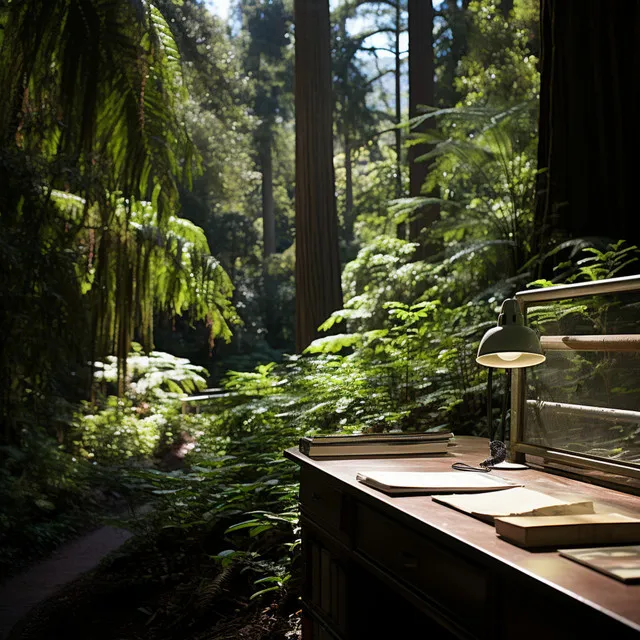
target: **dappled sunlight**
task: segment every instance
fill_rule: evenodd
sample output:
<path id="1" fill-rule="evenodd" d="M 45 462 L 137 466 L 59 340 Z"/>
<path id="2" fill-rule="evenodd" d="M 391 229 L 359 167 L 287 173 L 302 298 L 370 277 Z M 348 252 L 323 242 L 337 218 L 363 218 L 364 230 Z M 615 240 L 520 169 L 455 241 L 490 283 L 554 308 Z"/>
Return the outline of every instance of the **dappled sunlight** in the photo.
<path id="1" fill-rule="evenodd" d="M 610 237 L 605 219 L 628 215 L 628 211 L 602 211 L 602 233 L 582 236 L 567 224 L 569 202 L 555 197 L 563 178 L 542 151 L 569 125 L 547 105 L 551 73 L 544 65 L 539 0 L 395 0 L 352 2 L 345 0 L 27 0 L 0 3 L 0 287 L 3 348 L 0 352 L 0 568 L 15 580 L 44 571 L 44 589 L 17 605 L 3 631 L 21 619 L 10 638 L 88 637 L 157 640 L 290 639 L 303 637 L 299 474 L 282 452 L 317 434 L 451 433 L 485 437 L 494 432 L 499 412 L 487 414 L 487 371 L 476 363 L 476 351 L 503 300 L 526 288 L 620 276 L 636 270 L 639 253 L 631 238 Z M 86 543 L 86 563 L 50 564 L 57 548 Z M 507 392 L 503 376 L 496 376 L 495 400 Z M 116 545 L 111 530 L 129 532 Z"/>

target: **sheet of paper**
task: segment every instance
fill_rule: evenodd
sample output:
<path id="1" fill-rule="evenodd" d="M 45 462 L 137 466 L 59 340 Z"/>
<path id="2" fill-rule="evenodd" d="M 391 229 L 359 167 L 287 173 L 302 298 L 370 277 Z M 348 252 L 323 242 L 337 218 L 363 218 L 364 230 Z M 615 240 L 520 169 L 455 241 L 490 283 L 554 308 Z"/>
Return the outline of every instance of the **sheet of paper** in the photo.
<path id="1" fill-rule="evenodd" d="M 432 499 L 477 517 L 492 521 L 496 517 L 528 515 L 537 516 L 565 515 L 594 513 L 593 503 L 589 501 L 578 501 L 572 502 L 564 501 L 542 493 L 521 487 L 517 487 L 498 492 L 440 496 Z"/>
<path id="2" fill-rule="evenodd" d="M 396 490 L 409 490 L 488 491 L 511 487 L 516 484 L 493 474 L 462 472 L 409 472 L 375 471 L 367 473 L 358 473 L 357 479 L 366 484 L 374 484 Z"/>

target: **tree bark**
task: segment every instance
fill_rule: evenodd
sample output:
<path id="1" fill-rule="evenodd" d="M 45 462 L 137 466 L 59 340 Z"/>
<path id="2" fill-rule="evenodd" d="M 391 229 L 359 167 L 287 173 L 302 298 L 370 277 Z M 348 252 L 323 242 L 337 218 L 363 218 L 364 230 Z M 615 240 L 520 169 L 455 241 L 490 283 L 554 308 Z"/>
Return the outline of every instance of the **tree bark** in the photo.
<path id="1" fill-rule="evenodd" d="M 296 130 L 296 343 L 298 352 L 303 351 L 318 335 L 317 328 L 332 312 L 342 307 L 341 279 L 338 246 L 338 232 L 333 159 L 332 104 L 329 6 L 328 0 L 295 0 L 295 84 Z"/>
<path id="2" fill-rule="evenodd" d="M 401 101 L 401 57 L 400 46 L 401 24 L 401 0 L 396 0 L 395 11 L 395 119 L 396 128 L 395 133 L 396 168 L 395 185 L 395 198 L 402 198 L 402 133 L 399 127 L 402 120 Z M 406 239 L 406 223 L 400 223 L 397 228 L 397 238 Z"/>
<path id="3" fill-rule="evenodd" d="M 279 327 L 276 315 L 277 284 L 269 270 L 269 257 L 276 252 L 276 240 L 275 209 L 273 193 L 273 172 L 272 149 L 272 138 L 269 131 L 262 137 L 261 146 L 260 161 L 262 172 L 262 206 L 263 228 L 263 301 L 264 323 L 266 331 L 266 340 L 271 346 L 275 346 Z"/>
<path id="4" fill-rule="evenodd" d="M 348 247 L 354 242 L 354 224 L 355 222 L 353 212 L 354 203 L 353 192 L 353 172 L 351 150 L 351 143 L 349 125 L 345 121 L 343 138 L 344 152 L 345 184 L 345 210 L 344 215 L 345 234 Z"/>
<path id="5" fill-rule="evenodd" d="M 583 3 L 564 2 L 560 0 L 541 0 L 541 79 L 538 166 L 541 171 L 537 187 L 535 217 L 535 251 L 544 254 L 551 245 L 570 238 L 599 238 L 612 241 L 624 239 L 636 245 L 640 241 L 637 220 L 637 162 L 630 161 L 637 156 L 640 134 L 637 124 L 638 91 L 634 81 L 640 70 L 640 2 L 625 3 L 623 11 L 612 11 L 610 3 L 600 0 Z M 552 265 L 547 265 L 547 275 Z"/>
<path id="6" fill-rule="evenodd" d="M 401 7 L 400 0 L 396 0 L 395 27 L 395 123 L 397 127 L 395 131 L 396 171 L 395 192 L 396 198 L 400 198 L 402 195 L 402 137 L 399 126 L 402 120 L 401 101 L 401 53 L 400 49 L 401 23 Z"/>
<path id="7" fill-rule="evenodd" d="M 435 70 L 433 48 L 433 28 L 434 12 L 431 0 L 408 0 L 409 20 L 408 24 L 409 38 L 409 117 L 414 118 L 421 113 L 419 106 L 435 106 Z M 415 212 L 409 227 L 409 236 L 412 241 L 420 243 L 419 257 L 426 257 L 431 249 L 424 244 L 423 231 L 431 227 L 440 215 L 439 207 L 431 204 Z M 422 188 L 429 172 L 430 162 L 415 162 L 416 158 L 428 151 L 431 145 L 422 144 L 413 146 L 409 149 L 410 177 L 410 195 L 415 197 L 422 194 Z M 427 119 L 420 127 L 411 130 L 415 133 L 423 133 L 436 126 L 434 119 Z"/>
<path id="8" fill-rule="evenodd" d="M 262 145 L 262 150 L 260 158 L 262 173 L 262 201 L 263 223 L 263 249 L 265 259 L 276 252 L 275 210 L 273 192 L 273 173 L 272 150 L 272 141 L 270 135 L 265 135 Z"/>
<path id="9" fill-rule="evenodd" d="M 344 238 L 349 249 L 354 241 L 354 226 L 353 207 L 354 203 L 353 194 L 353 175 L 351 141 L 351 123 L 349 98 L 347 90 L 349 79 L 349 62 L 347 59 L 342 68 L 342 74 L 341 81 L 343 89 L 340 99 L 341 113 L 341 128 L 344 157 L 345 181 Z M 340 34 L 344 41 L 347 37 L 346 18 L 346 13 L 343 13 L 339 28 Z"/>

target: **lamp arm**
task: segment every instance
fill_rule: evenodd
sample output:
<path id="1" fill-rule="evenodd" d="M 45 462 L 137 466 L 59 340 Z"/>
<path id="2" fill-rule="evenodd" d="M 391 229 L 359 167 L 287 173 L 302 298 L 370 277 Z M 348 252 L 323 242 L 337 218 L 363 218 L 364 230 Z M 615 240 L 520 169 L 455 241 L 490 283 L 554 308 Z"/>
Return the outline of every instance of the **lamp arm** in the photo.
<path id="1" fill-rule="evenodd" d="M 487 422 L 488 436 L 490 441 L 494 440 L 493 419 L 492 412 L 492 397 L 493 375 L 493 368 L 489 367 L 488 369 L 487 392 L 486 405 L 487 403 Z"/>
<path id="2" fill-rule="evenodd" d="M 510 397 L 511 385 L 512 373 L 511 369 L 506 369 L 505 372 L 506 376 L 504 393 L 503 394 L 503 398 L 501 418 L 501 423 L 500 440 L 505 443 L 506 429 L 506 420 L 508 408 L 508 400 Z"/>

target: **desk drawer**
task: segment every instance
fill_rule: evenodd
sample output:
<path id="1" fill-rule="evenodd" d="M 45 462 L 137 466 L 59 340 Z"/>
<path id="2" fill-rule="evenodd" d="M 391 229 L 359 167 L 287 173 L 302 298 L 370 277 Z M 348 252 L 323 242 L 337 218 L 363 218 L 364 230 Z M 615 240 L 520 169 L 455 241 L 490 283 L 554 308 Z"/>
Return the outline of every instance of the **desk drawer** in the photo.
<path id="1" fill-rule="evenodd" d="M 315 471 L 303 468 L 301 471 L 300 496 L 303 512 L 316 523 L 322 526 L 339 539 L 344 540 L 347 536 L 347 531 L 344 495 L 337 485 L 327 481 L 325 476 Z"/>
<path id="2" fill-rule="evenodd" d="M 357 512 L 355 541 L 356 549 L 393 576 L 400 579 L 414 589 L 421 592 L 455 623 L 472 631 L 479 636 L 484 636 L 486 627 L 486 611 L 489 604 L 489 580 L 481 568 L 465 560 L 403 525 L 362 504 L 358 504 Z"/>

